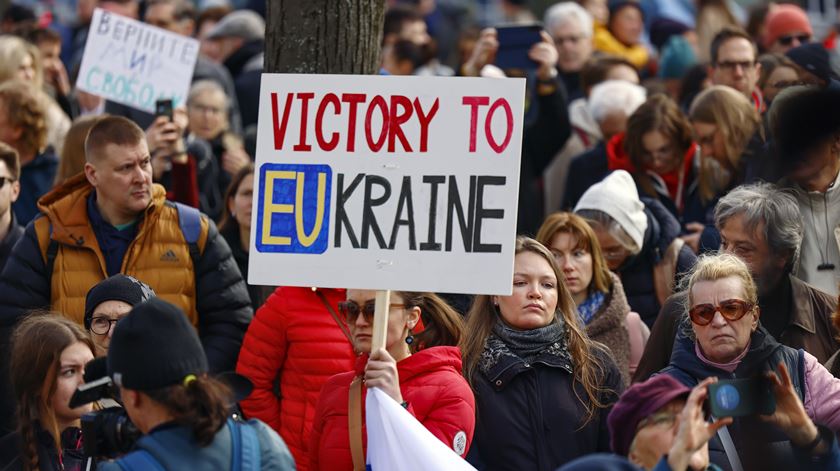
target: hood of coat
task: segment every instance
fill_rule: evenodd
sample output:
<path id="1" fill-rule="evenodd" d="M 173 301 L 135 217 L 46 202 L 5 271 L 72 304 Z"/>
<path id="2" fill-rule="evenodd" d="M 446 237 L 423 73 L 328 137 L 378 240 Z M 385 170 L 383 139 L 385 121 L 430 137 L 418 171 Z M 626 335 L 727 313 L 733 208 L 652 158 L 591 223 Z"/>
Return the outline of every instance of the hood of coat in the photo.
<path id="1" fill-rule="evenodd" d="M 641 199 L 645 206 L 645 212 L 648 217 L 648 227 L 650 231 L 650 239 L 646 232 L 645 245 L 642 251 L 647 253 L 656 252 L 652 255 L 657 263 L 664 254 L 673 240 L 679 236 L 681 229 L 680 223 L 666 207 L 662 203 L 657 200 L 652 198 L 642 197 Z"/>
<path id="2" fill-rule="evenodd" d="M 590 136 L 593 143 L 602 140 L 602 134 L 600 128 L 597 123 L 592 117 L 587 106 L 587 100 L 584 98 L 578 98 L 569 105 L 569 117 L 571 125 L 579 132 L 583 132 Z"/>
<path id="3" fill-rule="evenodd" d="M 623 326 L 627 315 L 630 311 L 630 307 L 628 302 L 620 280 L 614 273 L 610 272 L 612 283 L 612 287 L 605 299 L 603 306 L 586 327 L 587 334 L 591 337 L 596 337 L 606 332 L 614 329 L 618 327 Z"/>
<path id="4" fill-rule="evenodd" d="M 462 362 L 460 348 L 453 346 L 438 346 L 424 349 L 417 352 L 397 363 L 399 379 L 401 384 L 406 382 L 414 377 L 428 374 L 434 372 L 448 370 L 460 375 L 462 370 Z M 366 353 L 359 356 L 356 361 L 355 370 L 356 374 L 363 376 L 365 367 L 370 355 Z"/>
<path id="5" fill-rule="evenodd" d="M 81 245 L 79 241 L 86 237 L 93 241 L 87 209 L 87 198 L 94 189 L 90 184 L 84 174 L 79 174 L 71 178 L 39 199 L 37 204 L 40 211 L 48 217 L 52 226 L 53 238 L 59 242 Z M 165 189 L 160 184 L 153 184 L 151 202 L 145 213 L 144 219 L 148 221 L 149 216 L 159 211 L 165 203 Z"/>

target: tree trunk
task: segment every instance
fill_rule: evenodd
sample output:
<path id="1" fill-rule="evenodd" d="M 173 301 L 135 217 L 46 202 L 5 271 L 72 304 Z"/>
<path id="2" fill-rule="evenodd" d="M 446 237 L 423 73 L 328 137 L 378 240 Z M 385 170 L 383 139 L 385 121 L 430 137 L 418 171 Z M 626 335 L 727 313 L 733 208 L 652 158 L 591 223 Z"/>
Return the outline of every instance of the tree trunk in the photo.
<path id="1" fill-rule="evenodd" d="M 266 27 L 265 71 L 271 73 L 375 74 L 380 64 L 380 46 L 382 34 L 384 11 L 384 0 L 267 0 Z"/>

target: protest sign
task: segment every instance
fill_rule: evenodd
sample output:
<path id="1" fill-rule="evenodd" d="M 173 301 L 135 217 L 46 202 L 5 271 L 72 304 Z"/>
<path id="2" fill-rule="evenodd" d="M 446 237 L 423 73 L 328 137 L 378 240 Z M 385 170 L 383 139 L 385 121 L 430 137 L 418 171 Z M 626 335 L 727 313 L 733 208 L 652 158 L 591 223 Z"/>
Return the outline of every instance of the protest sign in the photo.
<path id="1" fill-rule="evenodd" d="M 249 279 L 254 284 L 501 294 L 511 293 L 524 102 L 525 79 L 504 79 L 264 74 L 261 85 Z"/>
<path id="2" fill-rule="evenodd" d="M 155 101 L 162 98 L 173 100 L 173 106 L 178 106 L 184 102 L 188 93 L 199 51 L 199 42 L 195 39 L 180 35 L 97 8 L 92 19 L 76 84 L 77 88 L 92 94 L 151 113 L 155 112 Z"/>

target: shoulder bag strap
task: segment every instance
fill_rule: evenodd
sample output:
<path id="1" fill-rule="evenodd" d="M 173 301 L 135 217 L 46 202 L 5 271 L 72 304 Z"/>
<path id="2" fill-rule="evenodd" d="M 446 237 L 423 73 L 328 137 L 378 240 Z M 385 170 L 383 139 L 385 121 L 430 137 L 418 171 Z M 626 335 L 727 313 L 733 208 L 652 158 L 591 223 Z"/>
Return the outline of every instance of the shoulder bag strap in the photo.
<path id="1" fill-rule="evenodd" d="M 349 440 L 354 471 L 364 471 L 366 468 L 365 459 L 362 442 L 362 427 L 361 396 L 362 378 L 357 376 L 353 380 L 350 385 L 349 392 L 348 412 Z"/>
<path id="2" fill-rule="evenodd" d="M 352 346 L 353 344 L 352 338 L 347 327 L 341 320 L 335 310 L 326 298 L 326 297 L 319 288 L 314 291 L 329 312 L 338 326 L 341 330 Z"/>
<path id="3" fill-rule="evenodd" d="M 737 450 L 726 425 L 719 429 L 717 433 L 723 445 L 726 455 L 731 467 L 732 471 L 743 471 L 743 469 Z"/>

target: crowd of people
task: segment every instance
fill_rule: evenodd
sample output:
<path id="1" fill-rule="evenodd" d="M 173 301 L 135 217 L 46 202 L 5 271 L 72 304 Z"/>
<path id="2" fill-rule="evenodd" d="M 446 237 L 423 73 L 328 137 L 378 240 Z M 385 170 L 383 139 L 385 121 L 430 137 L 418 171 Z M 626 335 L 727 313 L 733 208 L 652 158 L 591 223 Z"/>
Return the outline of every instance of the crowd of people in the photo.
<path id="1" fill-rule="evenodd" d="M 460 458 L 480 470 L 687 470 L 840 469 L 840 188 L 840 55 L 838 6 L 725 0 L 569 0 L 553 2 L 518 0 L 388 0 L 382 32 L 380 75 L 526 77 L 517 227 L 510 295 L 392 292 L 384 348 L 372 348 L 376 291 L 248 284 L 260 80 L 267 41 L 264 2 L 240 0 L 22 0 L 11 3 L 0 21 L 0 470 L 167 469 L 365 470 L 365 397 L 374 386 L 403 408 Z M 75 88 L 94 7 L 200 40 L 190 92 L 170 116 L 156 116 Z M 536 25 L 543 29 L 522 52 L 526 68 L 495 65 L 504 37 L 499 27 Z M 730 414 L 719 412 L 737 386 L 748 388 Z"/>

